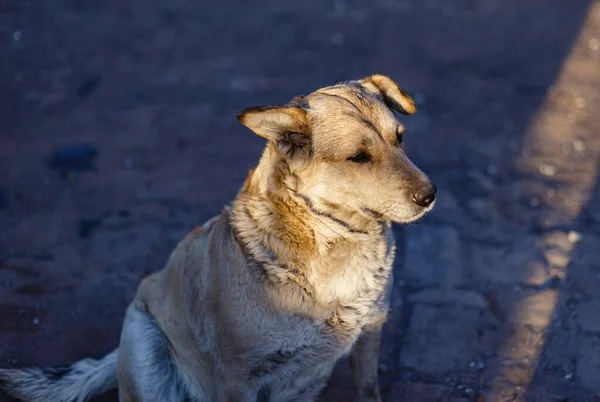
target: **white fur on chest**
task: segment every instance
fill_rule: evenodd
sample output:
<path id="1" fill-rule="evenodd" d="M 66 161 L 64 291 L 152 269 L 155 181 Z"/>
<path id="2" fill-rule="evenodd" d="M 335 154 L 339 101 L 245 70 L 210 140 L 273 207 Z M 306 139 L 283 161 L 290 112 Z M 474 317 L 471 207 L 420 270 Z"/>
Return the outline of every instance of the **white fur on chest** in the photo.
<path id="1" fill-rule="evenodd" d="M 313 270 L 314 274 L 309 279 L 314 288 L 314 297 L 319 304 L 331 306 L 340 317 L 349 325 L 362 326 L 368 324 L 369 316 L 376 315 L 380 312 L 384 315 L 387 310 L 387 299 L 391 287 L 393 262 L 395 250 L 394 238 L 389 226 L 386 231 L 381 237 L 357 245 L 355 249 L 342 255 L 333 255 L 328 262 L 333 266 Z M 370 317 L 374 319 L 379 317 Z"/>

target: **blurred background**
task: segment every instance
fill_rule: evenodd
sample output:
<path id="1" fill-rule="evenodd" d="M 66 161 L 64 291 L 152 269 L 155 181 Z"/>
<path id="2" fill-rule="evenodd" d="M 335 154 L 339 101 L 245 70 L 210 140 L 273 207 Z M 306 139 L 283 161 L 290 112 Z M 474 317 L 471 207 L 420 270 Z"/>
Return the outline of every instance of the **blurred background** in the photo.
<path id="1" fill-rule="evenodd" d="M 400 232 L 394 295 L 381 353 L 381 383 L 386 401 L 600 401 L 600 190 L 597 182 L 600 145 L 600 2 L 589 0 L 310 0 L 300 1 L 268 0 L 213 2 L 198 0 L 103 0 L 0 0 L 0 367 L 65 364 L 87 356 L 99 357 L 117 346 L 124 310 L 142 277 L 162 267 L 175 244 L 189 230 L 215 214 L 234 197 L 249 169 L 255 165 L 265 142 L 237 123 L 236 112 L 249 105 L 279 104 L 323 86 L 376 73 L 389 75 L 414 96 L 420 108 L 416 115 L 404 118 L 407 152 L 439 188 L 438 204 L 432 215 Z M 351 401 L 349 371 L 340 364 L 322 401 Z M 116 402 L 116 393 L 98 400 Z"/>

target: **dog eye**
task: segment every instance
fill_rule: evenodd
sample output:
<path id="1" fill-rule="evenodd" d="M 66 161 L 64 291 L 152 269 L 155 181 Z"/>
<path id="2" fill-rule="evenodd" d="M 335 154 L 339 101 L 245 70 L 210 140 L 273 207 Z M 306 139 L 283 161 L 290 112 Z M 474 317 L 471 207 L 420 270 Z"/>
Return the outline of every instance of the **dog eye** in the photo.
<path id="1" fill-rule="evenodd" d="M 348 158 L 348 160 L 353 162 L 356 163 L 366 163 L 370 161 L 371 161 L 371 155 L 364 151 L 362 151 L 353 156 Z"/>

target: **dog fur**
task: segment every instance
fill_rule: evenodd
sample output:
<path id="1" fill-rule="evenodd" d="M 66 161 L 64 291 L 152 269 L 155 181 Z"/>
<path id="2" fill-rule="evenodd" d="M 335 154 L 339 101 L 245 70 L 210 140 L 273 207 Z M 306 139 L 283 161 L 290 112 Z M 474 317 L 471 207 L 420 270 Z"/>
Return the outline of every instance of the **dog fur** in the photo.
<path id="1" fill-rule="evenodd" d="M 125 317 L 119 348 L 100 360 L 87 359 L 61 369 L 0 369 L 0 387 L 23 401 L 79 402 L 118 386 L 120 401 L 269 402 L 314 401 L 325 385 L 338 358 L 350 354 L 356 399 L 361 402 L 380 401 L 377 372 L 380 331 L 386 319 L 391 288 L 394 247 L 391 222 L 406 223 L 417 220 L 433 207 L 435 188 L 426 176 L 407 158 L 402 147 L 403 128 L 391 110 L 410 115 L 417 110 L 413 101 L 390 77 L 378 75 L 323 88 L 283 106 L 248 108 L 238 116 L 241 123 L 269 141 L 256 169 L 250 173 L 231 207 L 187 235 L 173 251 L 164 269 L 143 279 Z"/>

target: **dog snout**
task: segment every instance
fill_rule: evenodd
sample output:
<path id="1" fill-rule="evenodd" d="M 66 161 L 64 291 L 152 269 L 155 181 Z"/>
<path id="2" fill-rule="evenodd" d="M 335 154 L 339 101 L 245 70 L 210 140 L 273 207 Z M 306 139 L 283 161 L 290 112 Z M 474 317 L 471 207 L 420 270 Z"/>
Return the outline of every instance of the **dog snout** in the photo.
<path id="1" fill-rule="evenodd" d="M 432 204 L 435 200 L 435 196 L 438 189 L 432 184 L 427 184 L 429 185 L 424 186 L 414 193 L 412 194 L 412 198 L 414 202 L 418 205 L 422 207 L 427 207 Z"/>

